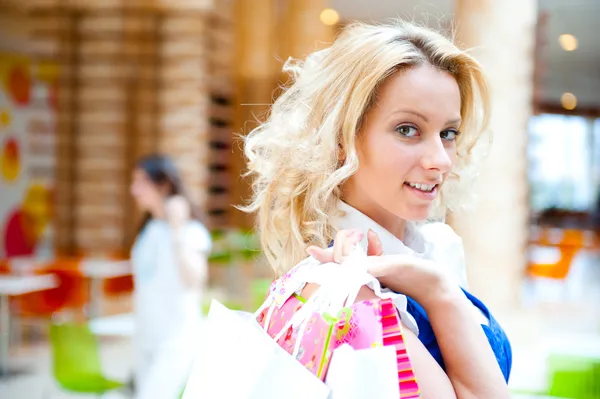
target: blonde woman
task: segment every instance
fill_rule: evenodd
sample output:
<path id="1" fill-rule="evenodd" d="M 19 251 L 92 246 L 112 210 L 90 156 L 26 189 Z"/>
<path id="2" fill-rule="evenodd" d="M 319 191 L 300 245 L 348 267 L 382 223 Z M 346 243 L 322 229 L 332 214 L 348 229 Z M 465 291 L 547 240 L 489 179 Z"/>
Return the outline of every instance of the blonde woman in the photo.
<path id="1" fill-rule="evenodd" d="M 253 198 L 246 210 L 256 212 L 263 249 L 273 269 L 282 274 L 301 261 L 305 264 L 333 261 L 340 262 L 358 242 L 368 245 L 370 271 L 392 293 L 405 328 L 407 343 L 423 398 L 509 398 L 507 382 L 511 366 L 511 349 L 506 335 L 484 305 L 467 291 L 461 241 L 446 224 L 425 222 L 432 216 L 439 215 L 462 204 L 461 192 L 469 186 L 474 146 L 484 138 L 489 109 L 487 88 L 480 64 L 440 34 L 400 21 L 383 26 L 356 24 L 347 27 L 329 48 L 310 55 L 304 63 L 287 64 L 294 78 L 293 84 L 274 103 L 268 120 L 248 135 L 245 144 L 249 173 L 253 178 Z M 301 294 L 308 295 L 317 287 L 308 285 Z M 333 243 L 333 250 L 324 250 Z"/>

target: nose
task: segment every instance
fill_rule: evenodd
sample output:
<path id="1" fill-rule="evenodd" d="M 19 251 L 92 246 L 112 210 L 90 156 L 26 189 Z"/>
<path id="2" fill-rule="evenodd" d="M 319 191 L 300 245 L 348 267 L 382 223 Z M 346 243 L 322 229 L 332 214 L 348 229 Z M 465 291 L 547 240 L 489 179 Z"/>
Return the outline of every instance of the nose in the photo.
<path id="1" fill-rule="evenodd" d="M 426 141 L 424 146 L 424 150 L 422 158 L 422 166 L 427 170 L 433 170 L 444 174 L 450 171 L 452 167 L 452 161 L 450 153 L 454 147 L 450 148 L 444 145 L 444 141 L 438 136 Z"/>

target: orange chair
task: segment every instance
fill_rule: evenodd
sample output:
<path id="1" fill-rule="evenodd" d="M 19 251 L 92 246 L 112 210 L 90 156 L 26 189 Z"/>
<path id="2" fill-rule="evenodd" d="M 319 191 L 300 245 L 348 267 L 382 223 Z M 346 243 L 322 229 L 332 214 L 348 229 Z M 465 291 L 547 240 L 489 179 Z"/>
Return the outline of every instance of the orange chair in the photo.
<path id="1" fill-rule="evenodd" d="M 128 275 L 130 276 L 125 276 L 106 279 L 103 284 L 103 288 L 104 294 L 108 297 L 114 297 L 133 292 L 134 286 L 133 275 Z M 114 260 L 127 260 L 129 257 L 124 253 L 120 251 L 116 251 L 109 257 Z"/>
<path id="2" fill-rule="evenodd" d="M 58 280 L 58 286 L 54 289 L 28 294 L 14 298 L 16 311 L 21 316 L 26 316 L 49 317 L 53 314 L 63 309 L 82 309 L 88 300 L 88 285 L 78 269 L 79 261 L 75 259 L 60 259 L 37 272 L 40 274 L 54 274 Z"/>
<path id="3" fill-rule="evenodd" d="M 539 237 L 533 243 L 540 246 L 557 248 L 560 252 L 560 257 L 558 261 L 554 263 L 534 263 L 532 262 L 528 265 L 527 272 L 531 277 L 542 277 L 560 280 L 564 280 L 567 276 L 574 258 L 581 249 L 586 247 L 587 240 L 585 231 L 573 229 L 542 228 Z"/>
<path id="4" fill-rule="evenodd" d="M 562 231 L 564 232 L 563 240 L 561 241 L 561 245 L 566 246 L 571 246 L 579 248 L 583 248 L 585 246 L 585 242 L 584 231 L 580 230 L 566 229 Z"/>
<path id="5" fill-rule="evenodd" d="M 107 296 L 112 297 L 133 292 L 134 287 L 133 276 L 125 276 L 107 279 L 104 282 L 104 294 Z"/>
<path id="6" fill-rule="evenodd" d="M 527 272 L 531 277 L 542 277 L 560 280 L 564 280 L 568 274 L 573 260 L 579 249 L 579 248 L 572 246 L 559 246 L 559 248 L 561 255 L 559 260 L 555 263 L 531 263 L 528 265 Z"/>
<path id="7" fill-rule="evenodd" d="M 10 272 L 10 266 L 8 260 L 4 259 L 0 259 L 0 275 L 3 274 L 9 274 Z"/>

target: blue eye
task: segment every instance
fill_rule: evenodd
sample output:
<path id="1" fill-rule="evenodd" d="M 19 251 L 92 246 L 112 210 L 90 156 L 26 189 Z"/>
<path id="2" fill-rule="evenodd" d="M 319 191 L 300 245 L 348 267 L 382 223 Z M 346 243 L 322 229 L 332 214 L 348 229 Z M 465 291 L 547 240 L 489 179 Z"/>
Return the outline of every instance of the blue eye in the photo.
<path id="1" fill-rule="evenodd" d="M 456 140 L 457 137 L 460 133 L 458 131 L 451 129 L 443 131 L 440 134 L 440 136 L 443 140 L 452 141 Z"/>
<path id="2" fill-rule="evenodd" d="M 401 125 L 396 128 L 396 131 L 401 135 L 407 137 L 414 137 L 419 134 L 418 133 L 418 129 L 413 126 L 409 125 Z"/>

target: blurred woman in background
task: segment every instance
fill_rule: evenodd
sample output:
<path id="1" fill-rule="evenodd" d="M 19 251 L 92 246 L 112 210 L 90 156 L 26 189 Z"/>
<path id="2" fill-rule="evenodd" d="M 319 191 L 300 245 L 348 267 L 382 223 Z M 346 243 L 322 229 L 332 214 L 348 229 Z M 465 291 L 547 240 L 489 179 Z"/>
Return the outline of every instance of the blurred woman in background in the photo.
<path id="1" fill-rule="evenodd" d="M 131 254 L 135 284 L 134 304 L 136 322 L 135 348 L 136 352 L 135 381 L 136 397 L 146 399 L 170 399 L 179 397 L 191 367 L 201 317 L 201 297 L 207 276 L 207 256 L 211 247 L 210 235 L 199 219 L 197 211 L 186 198 L 179 173 L 171 159 L 161 155 L 153 155 L 140 160 L 133 172 L 131 192 L 138 206 L 145 214 Z"/>

